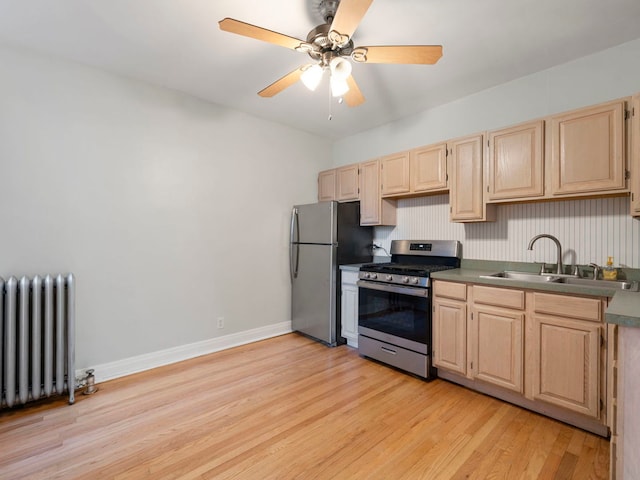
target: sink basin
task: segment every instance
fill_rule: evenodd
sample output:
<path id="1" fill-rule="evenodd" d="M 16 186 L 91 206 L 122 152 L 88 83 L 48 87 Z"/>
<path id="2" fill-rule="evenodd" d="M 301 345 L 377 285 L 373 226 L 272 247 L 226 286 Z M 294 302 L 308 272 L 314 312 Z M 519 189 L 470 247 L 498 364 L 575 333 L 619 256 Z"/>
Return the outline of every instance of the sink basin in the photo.
<path id="1" fill-rule="evenodd" d="M 628 281 L 597 280 L 585 278 L 571 277 L 562 277 L 557 281 L 560 283 L 593 287 L 599 288 L 618 289 L 632 291 L 638 291 L 639 287 L 638 282 Z"/>
<path id="2" fill-rule="evenodd" d="M 640 291 L 640 286 L 639 282 L 633 281 L 622 281 L 596 280 L 566 275 L 548 274 L 540 274 L 529 272 L 505 271 L 493 274 L 483 275 L 480 278 L 499 279 L 504 279 L 520 281 L 544 283 L 563 283 L 569 285 L 583 286 L 593 288 L 614 289 L 618 289 L 630 291 Z"/>
<path id="3" fill-rule="evenodd" d="M 508 279 L 521 281 L 536 282 L 542 282 L 546 283 L 551 282 L 557 282 L 562 278 L 552 274 L 539 274 L 528 272 L 504 271 L 493 274 L 480 276 L 483 278 L 491 278 Z"/>

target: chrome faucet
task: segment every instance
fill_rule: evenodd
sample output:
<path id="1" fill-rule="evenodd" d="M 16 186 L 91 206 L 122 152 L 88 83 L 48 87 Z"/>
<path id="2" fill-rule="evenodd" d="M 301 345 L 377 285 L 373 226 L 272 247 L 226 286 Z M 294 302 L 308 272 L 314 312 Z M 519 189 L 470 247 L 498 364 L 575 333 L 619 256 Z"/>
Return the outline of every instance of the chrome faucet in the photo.
<path id="1" fill-rule="evenodd" d="M 602 270 L 602 267 L 594 263 L 590 263 L 588 266 L 593 268 L 593 278 L 594 280 L 598 280 L 599 275 Z"/>
<path id="2" fill-rule="evenodd" d="M 535 236 L 531 239 L 527 248 L 529 250 L 533 250 L 533 246 L 536 241 L 541 238 L 548 238 L 552 240 L 556 244 L 557 250 L 557 257 L 556 274 L 562 274 L 564 269 L 562 262 L 562 248 L 559 240 L 555 237 L 549 234 L 540 234 Z"/>

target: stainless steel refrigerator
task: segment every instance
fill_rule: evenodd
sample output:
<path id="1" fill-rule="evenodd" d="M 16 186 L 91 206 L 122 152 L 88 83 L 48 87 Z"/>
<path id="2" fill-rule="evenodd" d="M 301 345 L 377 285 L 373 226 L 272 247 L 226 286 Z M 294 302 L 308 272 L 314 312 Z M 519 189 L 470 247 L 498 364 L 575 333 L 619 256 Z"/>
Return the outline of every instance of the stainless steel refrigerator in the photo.
<path id="1" fill-rule="evenodd" d="M 341 294 L 340 265 L 372 262 L 373 227 L 360 227 L 360 202 L 339 203 L 334 201 L 294 206 L 292 210 L 290 229 L 290 271 L 292 287 L 292 304 L 291 317 L 293 330 L 299 332 L 331 346 L 346 343 L 341 334 Z"/>

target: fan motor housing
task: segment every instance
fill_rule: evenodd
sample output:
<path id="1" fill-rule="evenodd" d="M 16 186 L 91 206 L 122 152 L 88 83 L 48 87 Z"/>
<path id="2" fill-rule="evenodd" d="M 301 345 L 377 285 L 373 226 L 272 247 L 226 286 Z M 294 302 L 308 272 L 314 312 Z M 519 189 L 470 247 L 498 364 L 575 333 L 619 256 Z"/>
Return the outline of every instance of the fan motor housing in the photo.
<path id="1" fill-rule="evenodd" d="M 327 52 L 333 52 L 333 56 L 342 56 L 349 57 L 353 51 L 353 43 L 351 40 L 345 45 L 334 50 L 332 47 L 332 43 L 329 39 L 330 24 L 327 23 L 319 25 L 310 31 L 307 37 L 307 43 L 311 45 L 312 49 L 308 52 L 309 56 L 315 60 L 320 60 L 325 57 Z"/>

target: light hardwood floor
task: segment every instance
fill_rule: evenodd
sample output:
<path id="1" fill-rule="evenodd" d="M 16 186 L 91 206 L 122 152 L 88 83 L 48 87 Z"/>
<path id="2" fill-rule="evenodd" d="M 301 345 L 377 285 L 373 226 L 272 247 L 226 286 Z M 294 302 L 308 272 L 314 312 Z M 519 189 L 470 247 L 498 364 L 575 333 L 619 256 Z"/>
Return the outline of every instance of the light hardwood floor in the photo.
<path id="1" fill-rule="evenodd" d="M 608 477 L 609 459 L 608 440 L 441 380 L 426 382 L 363 358 L 346 345 L 331 349 L 293 333 L 100 384 L 98 393 L 91 396 L 78 395 L 73 407 L 60 400 L 0 412 L 0 479 L 147 479 L 448 479 L 521 478 L 604 479 Z"/>

